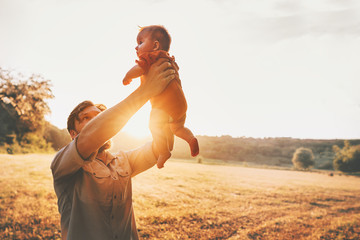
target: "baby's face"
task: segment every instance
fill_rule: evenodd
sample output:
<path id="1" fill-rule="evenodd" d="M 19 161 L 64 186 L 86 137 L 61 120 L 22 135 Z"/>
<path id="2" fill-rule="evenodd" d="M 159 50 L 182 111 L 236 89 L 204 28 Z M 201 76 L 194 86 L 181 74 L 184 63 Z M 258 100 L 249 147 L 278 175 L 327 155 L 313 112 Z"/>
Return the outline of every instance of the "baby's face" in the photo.
<path id="1" fill-rule="evenodd" d="M 137 37 L 137 44 L 138 44 L 135 48 L 138 56 L 141 54 L 145 52 L 150 52 L 154 50 L 154 42 L 149 33 L 140 32 Z"/>

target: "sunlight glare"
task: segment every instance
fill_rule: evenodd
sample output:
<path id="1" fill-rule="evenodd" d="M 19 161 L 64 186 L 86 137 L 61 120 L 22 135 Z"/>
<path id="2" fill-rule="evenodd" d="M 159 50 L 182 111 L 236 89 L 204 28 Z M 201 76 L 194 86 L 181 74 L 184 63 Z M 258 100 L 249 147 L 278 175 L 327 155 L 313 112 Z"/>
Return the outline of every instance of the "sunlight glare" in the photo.
<path id="1" fill-rule="evenodd" d="M 132 136 L 140 139 L 145 138 L 152 135 L 149 129 L 149 119 L 151 108 L 151 106 L 149 102 L 148 102 L 131 118 L 123 129 L 122 131 L 123 131 Z"/>

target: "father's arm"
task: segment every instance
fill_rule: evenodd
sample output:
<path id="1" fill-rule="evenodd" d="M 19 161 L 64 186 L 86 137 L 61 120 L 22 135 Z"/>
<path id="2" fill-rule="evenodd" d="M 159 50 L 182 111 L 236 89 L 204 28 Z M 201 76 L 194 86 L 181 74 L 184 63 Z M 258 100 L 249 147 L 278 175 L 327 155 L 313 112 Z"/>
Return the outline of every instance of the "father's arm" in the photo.
<path id="1" fill-rule="evenodd" d="M 94 155 L 88 158 L 90 159 L 85 160 L 80 156 L 76 148 L 76 144 L 77 138 L 71 142 L 57 153 L 53 160 L 51 164 L 51 168 L 53 175 L 54 181 L 58 181 L 59 180 L 63 178 L 61 177 L 69 176 L 78 171 L 86 162 L 87 161 L 91 160 L 96 156 Z"/>
<path id="2" fill-rule="evenodd" d="M 164 90 L 171 80 L 175 79 L 176 71 L 171 68 L 171 64 L 165 59 L 159 59 L 156 63 L 151 66 L 147 74 L 145 75 L 146 81 L 130 95 L 122 101 L 114 106 L 106 110 L 94 118 L 82 129 L 77 138 L 77 149 L 79 154 L 85 159 L 89 158 L 91 154 L 95 152 L 106 142 L 119 132 L 124 127 L 127 122 L 150 98 L 159 94 Z"/>
<path id="3" fill-rule="evenodd" d="M 133 150 L 125 153 L 129 162 L 132 171 L 131 172 L 131 177 L 133 177 L 138 174 L 152 167 L 156 164 L 158 156 L 158 152 L 155 146 L 155 142 L 149 142 L 143 146 Z"/>

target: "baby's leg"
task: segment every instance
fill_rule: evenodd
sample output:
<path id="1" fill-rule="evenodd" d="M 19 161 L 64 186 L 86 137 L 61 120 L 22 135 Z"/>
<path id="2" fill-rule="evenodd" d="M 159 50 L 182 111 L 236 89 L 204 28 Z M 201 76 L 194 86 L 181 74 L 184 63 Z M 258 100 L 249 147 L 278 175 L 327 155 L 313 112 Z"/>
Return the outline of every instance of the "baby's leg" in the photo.
<path id="1" fill-rule="evenodd" d="M 185 119 L 187 117 L 183 116 L 185 117 L 179 121 L 174 122 L 170 123 L 170 127 L 173 133 L 177 136 L 183 139 L 188 142 L 189 145 L 191 150 L 191 154 L 193 157 L 198 155 L 199 153 L 199 147 L 198 142 L 194 135 L 193 134 L 188 128 L 184 127 Z"/>
<path id="2" fill-rule="evenodd" d="M 173 150 L 174 140 L 174 135 L 170 128 L 170 124 L 168 122 L 164 127 L 164 131 L 166 135 L 168 146 L 169 151 L 172 151 Z"/>
<path id="3" fill-rule="evenodd" d="M 163 167 L 165 162 L 169 159 L 171 155 L 168 144 L 166 132 L 166 127 L 168 127 L 168 122 L 169 116 L 164 111 L 157 109 L 152 109 L 150 115 L 150 130 L 152 134 L 153 138 L 154 141 L 158 151 L 159 151 L 159 155 L 157 163 L 158 168 L 162 168 Z"/>
<path id="4" fill-rule="evenodd" d="M 164 167 L 165 162 L 171 157 L 171 153 L 169 152 L 167 152 L 167 153 L 159 155 L 157 162 L 157 166 L 159 169 Z"/>

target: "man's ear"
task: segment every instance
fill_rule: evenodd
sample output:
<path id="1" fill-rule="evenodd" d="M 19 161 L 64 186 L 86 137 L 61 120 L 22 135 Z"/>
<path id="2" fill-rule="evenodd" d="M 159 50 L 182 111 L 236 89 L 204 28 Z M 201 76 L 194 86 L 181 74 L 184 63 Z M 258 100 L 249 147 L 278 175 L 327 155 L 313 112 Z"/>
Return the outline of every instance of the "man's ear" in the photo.
<path id="1" fill-rule="evenodd" d="M 159 50 L 160 49 L 160 45 L 159 41 L 156 40 L 154 43 L 153 51 L 154 50 Z"/>
<path id="2" fill-rule="evenodd" d="M 75 138 L 78 134 L 75 130 L 74 130 L 70 130 L 70 135 L 73 141 Z"/>

